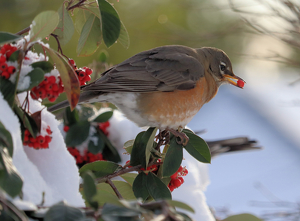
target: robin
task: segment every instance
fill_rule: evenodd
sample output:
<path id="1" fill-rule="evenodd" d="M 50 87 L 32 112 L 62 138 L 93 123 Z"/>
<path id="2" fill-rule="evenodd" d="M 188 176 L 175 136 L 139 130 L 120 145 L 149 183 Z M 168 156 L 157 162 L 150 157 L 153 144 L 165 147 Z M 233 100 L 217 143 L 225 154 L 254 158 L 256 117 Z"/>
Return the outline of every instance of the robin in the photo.
<path id="1" fill-rule="evenodd" d="M 134 122 L 139 126 L 157 127 L 161 130 L 167 130 L 179 137 L 183 144 L 187 144 L 188 138 L 179 131 L 187 125 L 205 103 L 209 102 L 216 94 L 220 85 L 227 83 L 242 88 L 244 84 L 244 80 L 233 74 L 231 62 L 226 53 L 219 49 L 210 47 L 205 47 L 194 49 L 189 47 L 176 45 L 159 47 L 139 53 L 119 64 L 105 71 L 100 78 L 93 82 L 81 87 L 82 93 L 80 94 L 79 103 L 110 102 L 117 106 L 124 114 L 128 119 Z M 64 101 L 47 109 L 52 111 L 69 106 L 68 101 Z"/>

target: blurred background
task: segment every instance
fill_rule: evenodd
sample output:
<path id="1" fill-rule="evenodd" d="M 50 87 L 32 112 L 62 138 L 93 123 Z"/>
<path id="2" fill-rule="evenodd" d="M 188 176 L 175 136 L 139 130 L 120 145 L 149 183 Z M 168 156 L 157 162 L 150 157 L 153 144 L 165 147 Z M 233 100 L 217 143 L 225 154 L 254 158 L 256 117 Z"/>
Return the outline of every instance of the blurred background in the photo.
<path id="1" fill-rule="evenodd" d="M 228 85 L 222 86 L 217 96 L 210 103 L 205 105 L 189 125 L 194 131 L 207 130 L 201 136 L 208 140 L 222 139 L 245 136 L 258 141 L 264 149 L 223 155 L 215 158 L 209 168 L 211 184 L 207 188 L 206 195 L 208 204 L 219 218 L 227 215 L 245 212 L 254 213 L 266 219 L 299 220 L 300 184 L 300 113 L 299 109 L 300 105 L 299 95 L 300 89 L 299 73 L 300 61 L 299 50 L 300 10 L 297 2 L 285 0 L 249 0 L 245 1 L 197 0 L 119 0 L 111 0 L 130 36 L 130 45 L 127 50 L 118 43 L 107 49 L 103 43 L 92 57 L 76 57 L 76 49 L 79 33 L 75 34 L 70 42 L 63 48 L 64 54 L 75 60 L 78 66 L 86 66 L 99 58 L 100 52 L 104 51 L 108 52 L 108 64 L 116 64 L 137 53 L 157 46 L 177 44 L 195 47 L 212 46 L 224 50 L 231 59 L 235 73 L 247 82 L 243 90 Z M 0 30 L 15 33 L 29 26 L 34 17 L 40 12 L 46 10 L 56 10 L 63 4 L 61 0 L 44 1 L 40 0 L 0 0 Z M 51 37 L 49 43 L 56 49 L 56 42 Z"/>

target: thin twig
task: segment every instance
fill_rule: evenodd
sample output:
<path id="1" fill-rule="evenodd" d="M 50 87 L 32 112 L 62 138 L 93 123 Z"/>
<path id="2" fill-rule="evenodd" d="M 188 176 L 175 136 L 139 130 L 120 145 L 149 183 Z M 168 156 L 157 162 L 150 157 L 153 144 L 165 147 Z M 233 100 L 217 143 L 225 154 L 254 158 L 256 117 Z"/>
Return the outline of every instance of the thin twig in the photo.
<path id="1" fill-rule="evenodd" d="M 124 199 L 114 184 L 110 179 L 107 179 L 106 182 L 107 183 L 109 184 L 119 199 Z"/>

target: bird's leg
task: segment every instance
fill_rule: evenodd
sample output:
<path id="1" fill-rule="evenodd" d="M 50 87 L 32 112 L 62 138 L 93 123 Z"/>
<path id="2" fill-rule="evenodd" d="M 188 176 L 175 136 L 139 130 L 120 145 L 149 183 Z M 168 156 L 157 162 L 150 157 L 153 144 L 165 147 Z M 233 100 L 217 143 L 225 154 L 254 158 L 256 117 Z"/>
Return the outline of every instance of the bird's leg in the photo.
<path id="1" fill-rule="evenodd" d="M 173 129 L 169 128 L 167 130 L 171 132 L 174 136 L 178 137 L 181 140 L 176 140 L 177 143 L 181 145 L 186 146 L 189 140 L 189 138 L 184 132 L 183 134 L 182 129 L 184 128 L 180 127 L 179 126 L 178 130 Z"/>
<path id="2" fill-rule="evenodd" d="M 159 130 L 161 131 L 157 134 L 155 138 L 158 140 L 159 140 L 159 145 L 156 146 L 160 147 L 162 145 L 167 145 L 165 144 L 169 143 L 170 139 L 169 132 L 168 130 L 162 130 L 164 131 Z"/>

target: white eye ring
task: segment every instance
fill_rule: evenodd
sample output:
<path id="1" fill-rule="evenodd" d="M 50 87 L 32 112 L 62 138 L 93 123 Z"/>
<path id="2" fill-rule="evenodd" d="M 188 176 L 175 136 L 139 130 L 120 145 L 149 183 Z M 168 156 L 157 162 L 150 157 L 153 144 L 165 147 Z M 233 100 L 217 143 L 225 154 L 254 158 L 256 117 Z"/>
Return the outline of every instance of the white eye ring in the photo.
<path id="1" fill-rule="evenodd" d="M 224 62 L 220 62 L 220 69 L 223 73 L 226 69 L 226 64 Z"/>

